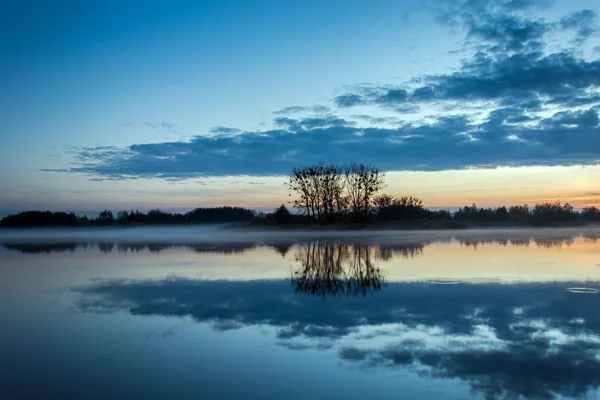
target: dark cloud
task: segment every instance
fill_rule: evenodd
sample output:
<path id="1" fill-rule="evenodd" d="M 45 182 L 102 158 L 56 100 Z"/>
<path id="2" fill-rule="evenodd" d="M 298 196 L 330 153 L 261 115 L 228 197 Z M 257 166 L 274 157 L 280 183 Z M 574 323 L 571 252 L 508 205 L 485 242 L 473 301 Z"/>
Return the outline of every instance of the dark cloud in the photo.
<path id="1" fill-rule="evenodd" d="M 600 60 L 581 58 L 578 45 L 595 32 L 595 12 L 586 9 L 549 22 L 534 16 L 535 11 L 550 6 L 547 1 L 509 0 L 494 2 L 467 0 L 441 2 L 436 9 L 438 22 L 460 28 L 465 36 L 465 48 L 470 51 L 456 71 L 415 77 L 398 85 L 361 84 L 332 99 L 340 114 L 355 106 L 379 107 L 388 112 L 407 113 L 434 108 L 437 114 L 403 123 L 388 116 L 363 114 L 351 117 L 337 115 L 325 106 L 291 106 L 275 112 L 272 129 L 243 131 L 232 128 L 219 127 L 185 142 L 136 144 L 125 148 L 103 147 L 81 149 L 68 172 L 89 174 L 94 179 L 162 178 L 174 180 L 205 176 L 244 175 L 286 175 L 292 167 L 324 160 L 331 162 L 361 161 L 375 164 L 384 170 L 438 170 L 474 167 L 593 164 L 599 162 L 600 135 L 597 116 L 600 105 Z M 546 44 L 557 34 L 563 35 L 567 31 L 576 33 L 576 43 L 553 43 L 553 53 L 548 52 Z M 356 125 L 357 120 L 371 125 L 367 128 Z"/>
<path id="2" fill-rule="evenodd" d="M 585 41 L 598 29 L 595 27 L 596 17 L 596 13 L 592 10 L 587 9 L 573 13 L 562 18 L 560 21 L 561 28 L 566 30 L 571 29 L 575 30 L 577 34 L 577 41 Z"/>
<path id="3" fill-rule="evenodd" d="M 520 52 L 526 50 L 540 50 L 543 46 L 541 40 L 551 27 L 542 20 L 530 20 L 508 15 L 486 15 L 475 21 L 471 21 L 468 25 L 467 38 L 475 38 L 489 45 L 488 50 L 494 52 Z"/>
<path id="4" fill-rule="evenodd" d="M 462 27 L 466 33 L 467 42 L 476 41 L 478 50 L 472 57 L 464 59 L 461 68 L 455 73 L 420 77 L 412 81 L 425 81 L 425 85 L 409 88 L 410 84 L 400 87 L 379 86 L 375 85 L 358 87 L 355 91 L 341 95 L 336 98 L 338 105 L 346 107 L 358 105 L 376 105 L 387 106 L 391 103 L 402 104 L 408 102 L 416 103 L 436 101 L 465 101 L 488 100 L 515 103 L 538 99 L 555 103 L 568 104 L 576 96 L 581 102 L 590 97 L 597 103 L 597 95 L 586 95 L 585 89 L 597 89 L 600 85 L 600 65 L 597 59 L 593 61 L 577 58 L 572 49 L 565 48 L 553 54 L 547 54 L 543 52 L 548 35 L 560 31 L 570 30 L 575 32 L 580 43 L 595 32 L 596 13 L 591 10 L 584 10 L 565 16 L 556 23 L 524 16 L 522 10 L 547 6 L 544 2 L 518 2 L 510 1 L 494 2 L 452 1 L 440 5 L 438 22 Z"/>
<path id="5" fill-rule="evenodd" d="M 377 99 L 377 102 L 382 103 L 394 103 L 406 101 L 408 97 L 408 91 L 401 89 L 394 89 L 388 91 Z"/>
<path id="6" fill-rule="evenodd" d="M 357 128 L 353 122 L 333 116 L 298 119 L 280 117 L 274 122 L 281 128 L 260 132 L 244 132 L 236 135 L 218 134 L 210 137 L 198 136 L 187 142 L 169 142 L 133 145 L 124 149 L 106 148 L 86 149 L 81 151 L 69 172 L 84 173 L 94 177 L 117 179 L 142 178 L 182 179 L 203 176 L 246 175 L 254 176 L 287 174 L 293 166 L 325 160 L 341 163 L 356 160 L 375 164 L 384 170 L 435 170 L 501 166 L 593 164 L 597 162 L 600 145 L 600 130 L 595 109 L 555 113 L 552 117 L 539 120 L 514 107 L 506 107 L 492 112 L 484 123 L 476 123 L 467 115 L 442 116 L 405 124 L 396 128 Z"/>
<path id="7" fill-rule="evenodd" d="M 587 90 L 600 88 L 600 60 L 588 61 L 576 58 L 575 54 L 568 52 L 561 52 L 548 55 L 536 52 L 524 54 L 520 53 L 503 57 L 495 57 L 485 53 L 479 53 L 475 58 L 464 63 L 461 70 L 452 74 L 429 76 L 425 77 L 426 85 L 418 87 L 409 92 L 403 89 L 390 89 L 375 87 L 364 88 L 361 96 L 350 94 L 342 96 L 356 96 L 352 104 L 345 104 L 346 107 L 354 105 L 389 105 L 393 103 L 403 104 L 407 102 L 418 103 L 437 101 L 495 101 L 503 103 L 518 104 L 537 100 L 562 105 L 568 104 L 575 99 L 580 103 L 594 104 L 598 101 L 598 94 L 589 94 Z"/>
<path id="8" fill-rule="evenodd" d="M 355 94 L 349 93 L 343 95 L 337 96 L 334 100 L 335 104 L 340 107 L 350 107 L 358 105 L 363 103 L 363 100 L 359 95 Z"/>

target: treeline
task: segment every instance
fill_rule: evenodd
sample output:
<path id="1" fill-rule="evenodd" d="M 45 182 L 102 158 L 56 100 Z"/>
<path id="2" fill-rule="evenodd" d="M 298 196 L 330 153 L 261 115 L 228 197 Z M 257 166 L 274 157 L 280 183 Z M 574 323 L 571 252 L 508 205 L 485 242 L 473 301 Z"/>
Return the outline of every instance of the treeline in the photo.
<path id="1" fill-rule="evenodd" d="M 186 213 L 170 213 L 155 209 L 145 213 L 136 210 L 126 211 L 118 211 L 115 216 L 111 210 L 103 210 L 94 218 L 90 218 L 86 215 L 78 216 L 73 213 L 42 211 L 27 211 L 5 217 L 0 222 L 0 227 L 62 227 L 85 226 L 137 225 L 160 224 L 167 224 L 171 225 L 186 224 L 247 222 L 257 217 L 257 213 L 253 210 L 240 207 L 233 207 L 225 206 L 210 208 L 197 208 Z"/>
<path id="2" fill-rule="evenodd" d="M 477 224 L 487 225 L 494 224 L 531 224 L 535 225 L 580 223 L 585 222 L 600 222 L 600 211 L 595 207 L 588 207 L 579 212 L 570 205 L 558 202 L 537 204 L 531 208 L 527 205 L 504 206 L 495 208 L 480 208 L 475 205 L 462 207 L 457 211 L 441 210 L 431 210 L 424 207 L 422 200 L 412 196 L 396 197 L 381 192 L 385 186 L 385 174 L 372 165 L 354 163 L 339 165 L 321 162 L 315 165 L 294 168 L 286 184 L 290 192 L 290 205 L 298 211 L 292 214 L 283 203 L 275 212 L 265 215 L 265 221 L 282 224 L 297 223 L 313 223 L 327 224 L 343 222 L 377 223 L 396 222 L 404 222 L 422 226 L 428 223 L 452 223 L 446 226 L 461 226 Z"/>
<path id="3" fill-rule="evenodd" d="M 508 207 L 504 206 L 495 208 L 479 208 L 475 205 L 462 207 L 453 215 L 454 219 L 458 221 L 476 222 L 483 223 L 512 223 L 545 224 L 576 222 L 581 221 L 600 222 L 600 210 L 595 207 L 588 207 L 584 208 L 580 211 L 575 210 L 569 203 L 562 204 L 559 202 L 550 203 L 550 202 L 537 204 L 531 208 L 527 205 L 516 205 Z"/>
<path id="4" fill-rule="evenodd" d="M 42 211 L 28 211 L 12 215 L 10 215 L 4 218 L 0 221 L 0 227 L 61 227 L 76 226 L 80 223 L 80 219 L 73 213 Z"/>
<path id="5" fill-rule="evenodd" d="M 385 187 L 385 174 L 373 165 L 354 163 L 340 165 L 321 162 L 315 165 L 294 168 L 286 184 L 290 199 L 289 204 L 296 210 L 292 212 L 283 204 L 272 213 L 265 214 L 239 207 L 198 208 L 186 213 L 170 213 L 155 209 L 145 213 L 137 211 L 118 211 L 115 216 L 110 210 L 103 210 L 96 218 L 78 217 L 74 213 L 30 211 L 8 216 L 0 221 L 0 227 L 25 227 L 174 224 L 249 222 L 273 224 L 330 224 L 401 223 L 416 227 L 462 227 L 472 225 L 499 225 L 518 224 L 527 225 L 578 224 L 588 222 L 600 222 L 600 210 L 595 207 L 588 207 L 578 212 L 569 203 L 541 203 L 531 207 L 524 205 L 505 206 L 493 208 L 481 208 L 474 205 L 462 207 L 454 212 L 447 210 L 433 210 L 425 208 L 421 199 L 412 196 L 396 197 L 381 192 Z"/>
<path id="6" fill-rule="evenodd" d="M 470 226 L 527 225 L 541 226 L 562 225 L 578 225 L 590 222 L 600 223 L 600 209 L 593 207 L 586 207 L 580 211 L 574 210 L 570 204 L 552 203 L 545 203 L 537 204 L 531 208 L 527 205 L 503 206 L 495 208 L 480 208 L 475 205 L 462 207 L 454 212 L 447 210 L 430 210 L 422 206 L 422 200 L 412 197 L 402 197 L 396 198 L 386 195 L 374 197 L 373 207 L 368 218 L 358 221 L 373 224 L 404 223 L 418 227 L 436 226 L 440 228 L 449 227 L 457 228 Z M 292 214 L 284 204 L 264 217 L 265 222 L 279 224 L 307 224 L 316 223 L 313 219 L 301 214 Z M 391 198 L 391 202 L 382 204 L 376 203 L 383 198 Z M 318 220 L 320 224 L 328 221 Z M 354 217 L 346 221 L 355 221 Z"/>

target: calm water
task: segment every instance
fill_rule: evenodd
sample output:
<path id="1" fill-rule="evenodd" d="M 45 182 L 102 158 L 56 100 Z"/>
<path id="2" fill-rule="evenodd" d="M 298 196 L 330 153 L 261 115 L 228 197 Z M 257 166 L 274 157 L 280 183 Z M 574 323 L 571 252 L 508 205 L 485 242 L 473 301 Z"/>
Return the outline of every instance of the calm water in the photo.
<path id="1" fill-rule="evenodd" d="M 0 399 L 248 399 L 417 398 L 453 399 L 492 398 L 600 398 L 600 229 L 448 232 L 322 234 L 240 233 L 223 230 L 132 230 L 112 231 L 1 233 L 0 240 Z"/>

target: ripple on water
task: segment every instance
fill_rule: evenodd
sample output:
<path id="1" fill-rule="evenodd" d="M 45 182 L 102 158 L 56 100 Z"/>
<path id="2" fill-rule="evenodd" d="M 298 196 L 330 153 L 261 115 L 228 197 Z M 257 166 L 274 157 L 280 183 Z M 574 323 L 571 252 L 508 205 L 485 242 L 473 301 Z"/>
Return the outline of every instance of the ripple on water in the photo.
<path id="1" fill-rule="evenodd" d="M 595 288 L 583 287 L 569 287 L 571 288 L 567 288 L 566 290 L 573 293 L 589 294 L 598 293 L 600 292 L 600 289 Z"/>
<path id="2" fill-rule="evenodd" d="M 446 279 L 442 278 L 440 279 L 433 279 L 427 280 L 424 282 L 428 284 L 443 285 L 451 285 L 463 283 L 461 281 L 452 279 Z"/>

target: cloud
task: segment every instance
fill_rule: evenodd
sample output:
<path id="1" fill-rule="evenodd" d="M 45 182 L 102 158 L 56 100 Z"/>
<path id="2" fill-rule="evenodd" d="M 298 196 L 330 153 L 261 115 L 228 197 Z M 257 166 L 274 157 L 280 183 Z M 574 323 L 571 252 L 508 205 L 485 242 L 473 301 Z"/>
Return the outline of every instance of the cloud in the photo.
<path id="1" fill-rule="evenodd" d="M 310 112 L 318 114 L 321 114 L 330 112 L 330 108 L 326 106 L 320 105 L 315 105 L 311 106 L 289 106 L 277 111 L 273 112 L 273 114 L 278 115 L 288 115 L 301 113 L 306 112 Z"/>
<path id="2" fill-rule="evenodd" d="M 398 117 L 374 117 L 369 115 L 361 114 L 355 114 L 350 116 L 352 119 L 365 121 L 372 124 L 377 125 L 388 124 L 399 125 L 401 121 Z"/>
<path id="3" fill-rule="evenodd" d="M 180 129 L 177 124 L 169 122 L 145 122 L 145 125 L 159 132 L 164 133 L 162 132 L 177 134 L 181 133 Z"/>
<path id="4" fill-rule="evenodd" d="M 359 105 L 370 105 L 389 106 L 393 104 L 440 102 L 459 101 L 463 102 L 492 101 L 504 104 L 524 104 L 536 100 L 556 104 L 566 105 L 578 98 L 580 103 L 598 103 L 598 94 L 590 92 L 600 89 L 600 60 L 588 61 L 576 57 L 573 53 L 565 51 L 548 55 L 537 53 L 516 54 L 503 57 L 495 57 L 481 52 L 472 59 L 465 61 L 461 70 L 456 73 L 427 76 L 422 79 L 427 83 L 409 90 L 376 86 L 369 86 L 358 89 L 360 94 L 345 94 L 337 98 L 352 98 L 352 102 L 346 102 L 340 106 L 347 107 Z"/>
<path id="5" fill-rule="evenodd" d="M 177 278 L 152 281 L 102 281 L 76 290 L 83 295 L 79 308 L 88 312 L 128 312 L 133 315 L 179 317 L 188 316 L 217 330 L 266 325 L 275 329 L 274 341 L 290 350 L 322 349 L 335 348 L 341 361 L 370 369 L 385 368 L 403 368 L 434 378 L 460 379 L 488 398 L 553 398 L 556 394 L 568 397 L 581 397 L 600 386 L 600 361 L 597 356 L 600 346 L 600 321 L 594 307 L 589 307 L 590 296 L 565 292 L 565 287 L 581 285 L 585 283 L 504 284 L 472 284 L 438 285 L 423 283 L 390 283 L 375 296 L 340 298 L 323 301 L 317 297 L 296 295 L 287 281 L 210 281 Z"/>
<path id="6" fill-rule="evenodd" d="M 433 116 L 392 128 L 357 127 L 353 121 L 333 116 L 298 119 L 279 117 L 275 120 L 276 129 L 261 132 L 249 131 L 236 134 L 216 134 L 212 136 L 197 136 L 186 142 L 168 142 L 131 145 L 127 148 L 90 148 L 81 151 L 69 172 L 114 179 L 146 178 L 183 179 L 205 176 L 247 175 L 252 176 L 285 175 L 295 166 L 324 160 L 340 163 L 356 160 L 375 164 L 384 170 L 438 170 L 477 167 L 594 164 L 599 160 L 600 137 L 597 110 L 590 108 L 579 111 L 558 112 L 547 118 L 532 117 L 516 106 L 494 110 L 483 122 L 476 121 L 467 115 Z"/>
<path id="7" fill-rule="evenodd" d="M 577 39 L 575 40 L 582 42 L 588 39 L 591 35 L 597 31 L 595 27 L 596 17 L 596 13 L 592 10 L 587 9 L 567 15 L 560 20 L 560 25 L 562 29 L 567 30 L 571 29 L 575 30 L 577 34 Z"/>
<path id="8" fill-rule="evenodd" d="M 308 131 L 320 128 L 329 128 L 353 126 L 353 122 L 333 116 L 329 116 L 325 117 L 309 117 L 301 119 L 293 119 L 285 117 L 279 117 L 274 119 L 274 125 L 285 128 L 291 132 L 297 132 Z"/>
<path id="9" fill-rule="evenodd" d="M 372 163 L 385 170 L 435 170 L 513 166 L 595 164 L 600 161 L 600 135 L 598 121 L 600 106 L 600 60 L 584 58 L 578 46 L 595 32 L 596 14 L 590 10 L 582 10 L 551 21 L 535 17 L 535 11 L 549 7 L 548 1 L 505 0 L 496 2 L 460 1 L 439 2 L 436 10 L 438 23 L 461 29 L 467 54 L 457 70 L 444 73 L 416 76 L 400 84 L 364 84 L 352 86 L 333 100 L 334 110 L 322 105 L 285 107 L 277 112 L 268 130 L 243 130 L 219 126 L 206 133 L 201 132 L 188 141 L 135 144 L 126 148 L 102 147 L 81 149 L 67 172 L 86 174 L 95 179 L 157 178 L 175 180 L 206 176 L 246 175 L 257 176 L 286 175 L 292 167 L 324 160 L 337 163 L 352 161 Z M 576 35 L 575 43 L 554 38 L 570 31 Z M 361 114 L 349 115 L 349 109 L 361 106 Z M 411 119 L 402 121 L 398 114 L 412 113 Z M 376 109 L 374 113 L 364 112 L 362 108 Z"/>
<path id="10" fill-rule="evenodd" d="M 225 136 L 229 135 L 233 135 L 241 133 L 241 130 L 236 128 L 218 126 L 210 129 L 210 133 L 213 135 L 221 135 Z"/>
<path id="11" fill-rule="evenodd" d="M 339 107 L 350 107 L 361 104 L 365 101 L 359 95 L 351 93 L 350 93 L 338 96 L 334 99 L 335 104 Z"/>
<path id="12" fill-rule="evenodd" d="M 56 169 L 48 168 L 43 168 L 39 170 L 45 172 L 69 172 L 69 169 L 61 168 L 54 168 Z"/>
<path id="13" fill-rule="evenodd" d="M 461 107 L 469 107 L 469 102 L 491 101 L 503 104 L 517 104 L 534 100 L 556 104 L 574 106 L 574 98 L 581 104 L 598 103 L 598 90 L 600 86 L 600 61 L 578 58 L 575 51 L 564 43 L 559 43 L 560 50 L 549 54 L 544 51 L 553 34 L 572 30 L 576 35 L 576 42 L 580 44 L 596 32 L 596 13 L 591 10 L 583 10 L 565 16 L 555 22 L 532 18 L 529 14 L 523 14 L 527 10 L 548 7 L 548 2 L 532 1 L 506 1 L 492 2 L 452 1 L 439 3 L 436 20 L 443 24 L 461 27 L 465 34 L 465 46 L 474 48 L 473 54 L 463 60 L 459 70 L 448 74 L 424 75 L 397 86 L 370 84 L 356 86 L 347 93 L 337 96 L 334 101 L 341 108 L 363 105 L 374 105 L 389 109 L 393 106 L 439 102 L 462 102 Z"/>

